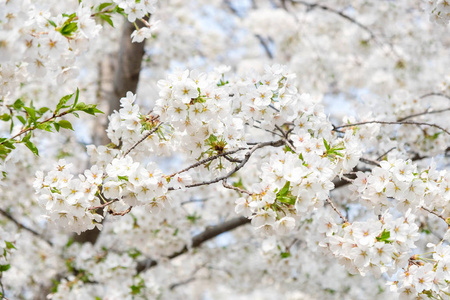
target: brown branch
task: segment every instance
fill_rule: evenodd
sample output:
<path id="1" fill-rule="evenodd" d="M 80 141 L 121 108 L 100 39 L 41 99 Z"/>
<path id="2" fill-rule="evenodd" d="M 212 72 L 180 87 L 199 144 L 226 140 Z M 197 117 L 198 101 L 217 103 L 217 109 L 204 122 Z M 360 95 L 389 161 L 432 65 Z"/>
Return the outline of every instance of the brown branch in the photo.
<path id="1" fill-rule="evenodd" d="M 395 149 L 396 149 L 396 147 L 392 147 L 392 148 L 388 150 L 384 153 L 381 155 L 377 157 L 376 161 L 378 161 L 382 160 L 384 156 L 385 156 L 390 152 Z"/>
<path id="2" fill-rule="evenodd" d="M 18 227 L 29 232 L 40 239 L 44 241 L 51 246 L 53 245 L 53 243 L 45 238 L 39 233 L 33 229 L 30 228 L 24 225 L 15 219 L 11 214 L 6 211 L 2 209 L 0 209 L 0 214 L 1 214 L 5 217 L 11 221 Z"/>
<path id="3" fill-rule="evenodd" d="M 103 208 L 116 202 L 120 200 L 118 199 L 115 199 L 111 200 L 101 205 L 97 206 L 89 207 L 88 210 L 94 210 L 98 209 Z"/>
<path id="4" fill-rule="evenodd" d="M 202 160 L 198 162 L 179 171 L 167 176 L 168 177 L 172 177 L 178 174 L 180 174 L 194 168 L 211 161 L 220 157 L 230 155 L 228 154 L 233 154 L 239 151 L 243 150 L 247 150 L 249 148 L 247 148 L 242 147 L 231 151 L 224 152 L 210 157 Z"/>
<path id="5" fill-rule="evenodd" d="M 421 122 L 416 122 L 408 121 L 404 122 L 394 121 L 377 121 L 373 120 L 375 121 L 357 122 L 359 123 L 347 124 L 336 127 L 332 130 L 337 131 L 339 130 L 337 129 L 351 127 L 361 125 L 372 124 L 393 125 L 420 125 L 429 126 L 437 128 L 441 130 L 450 136 L 450 132 L 445 129 L 439 125 Z"/>
<path id="6" fill-rule="evenodd" d="M 216 183 L 231 176 L 239 170 L 247 163 L 251 156 L 257 149 L 262 148 L 268 146 L 278 147 L 283 145 L 285 141 L 281 140 L 277 140 L 279 141 L 275 141 L 259 143 L 255 145 L 246 153 L 244 158 L 240 164 L 239 164 L 232 170 L 225 175 L 216 178 L 211 180 L 188 185 L 185 186 L 185 188 L 189 188 L 201 186 Z M 174 188 L 169 186 L 168 190 L 177 190 Z"/>
<path id="7" fill-rule="evenodd" d="M 250 223 L 250 219 L 243 217 L 239 217 L 232 219 L 215 226 L 208 227 L 201 233 L 197 235 L 192 238 L 192 248 L 197 248 L 201 246 L 205 242 L 212 239 L 221 234 L 232 230 L 246 224 Z M 138 274 L 157 265 L 158 261 L 152 259 L 148 259 L 138 263 L 136 270 Z M 170 255 L 165 258 L 172 259 L 177 257 L 189 251 L 188 246 L 185 246 L 183 249 Z"/>
<path id="8" fill-rule="evenodd" d="M 428 109 L 425 111 L 424 112 L 410 115 L 397 120 L 399 122 L 401 122 L 408 119 L 419 116 L 431 114 L 439 113 L 447 111 L 450 111 L 450 108 L 445 108 L 447 109 L 435 110 L 436 111 L 428 110 Z"/>
<path id="9" fill-rule="evenodd" d="M 109 115 L 115 110 L 120 110 L 120 102 L 118 101 L 121 97 L 125 96 L 128 91 L 135 93 L 138 85 L 141 68 L 141 63 L 145 53 L 144 49 L 145 43 L 132 43 L 130 37 L 136 28 L 133 23 L 125 22 L 125 23 L 120 40 L 120 46 L 117 65 L 115 70 L 114 83 L 114 96 L 115 101 L 110 104 L 112 104 L 109 111 Z M 141 21 L 137 20 L 138 26 L 144 25 Z"/>
<path id="10" fill-rule="evenodd" d="M 129 213 L 131 210 L 133 206 L 130 206 L 129 208 L 124 211 L 120 212 L 115 212 L 111 209 L 107 212 L 110 214 L 116 216 L 123 216 Z"/>
<path id="11" fill-rule="evenodd" d="M 159 128 L 163 123 L 164 122 L 161 122 L 154 128 L 147 133 L 138 141 L 125 152 L 123 156 L 125 157 L 127 155 L 133 150 L 141 143 L 146 139 L 152 134 L 158 130 Z"/>
<path id="12" fill-rule="evenodd" d="M 441 214 L 437 212 L 431 210 L 423 206 L 420 207 L 420 208 L 438 217 L 444 221 L 448 226 L 449 224 L 447 222 L 446 218 Z"/>
<path id="13" fill-rule="evenodd" d="M 242 189 L 241 188 L 230 185 L 226 182 L 226 179 L 223 179 L 222 182 L 223 186 L 226 188 L 234 190 L 240 193 L 244 193 L 250 195 L 252 195 L 255 194 L 246 190 Z"/>
<path id="14" fill-rule="evenodd" d="M 327 197 L 326 201 L 340 217 L 344 222 L 344 223 L 348 223 L 348 222 L 347 218 L 342 215 L 340 211 L 339 211 L 329 197 L 328 199 Z"/>
<path id="15" fill-rule="evenodd" d="M 367 158 L 361 157 L 359 160 L 364 163 L 377 166 L 380 166 L 380 163 L 376 160 L 369 159 Z"/>
<path id="16" fill-rule="evenodd" d="M 294 4 L 301 4 L 306 6 L 310 9 L 319 8 L 325 11 L 327 11 L 340 16 L 341 17 L 356 25 L 364 30 L 370 34 L 370 38 L 376 40 L 376 36 L 372 31 L 372 30 L 358 21 L 342 12 L 330 7 L 321 4 L 315 3 L 310 3 L 305 1 L 299 0 L 292 0 L 290 1 Z"/>
<path id="17" fill-rule="evenodd" d="M 369 33 L 371 39 L 381 46 L 381 45 L 386 44 L 389 48 L 392 54 L 398 58 L 400 56 L 395 49 L 390 43 L 384 43 L 377 38 L 377 37 L 370 28 L 353 18 L 346 14 L 341 11 L 335 9 L 328 6 L 317 3 L 310 3 L 305 1 L 299 0 L 290 0 L 292 4 L 301 4 L 307 6 L 309 10 L 311 10 L 315 8 L 318 8 L 329 12 L 339 16 L 352 23 L 356 25 L 368 33 Z"/>
<path id="18" fill-rule="evenodd" d="M 196 279 L 195 277 L 192 277 L 190 278 L 180 282 L 174 283 L 169 286 L 169 290 L 173 290 L 178 287 L 183 285 L 188 284 Z"/>
<path id="19" fill-rule="evenodd" d="M 432 96 L 437 96 L 447 98 L 449 100 L 450 100 L 450 96 L 448 96 L 442 93 L 431 92 L 426 94 L 425 94 L 419 97 L 422 99 L 425 98 Z"/>

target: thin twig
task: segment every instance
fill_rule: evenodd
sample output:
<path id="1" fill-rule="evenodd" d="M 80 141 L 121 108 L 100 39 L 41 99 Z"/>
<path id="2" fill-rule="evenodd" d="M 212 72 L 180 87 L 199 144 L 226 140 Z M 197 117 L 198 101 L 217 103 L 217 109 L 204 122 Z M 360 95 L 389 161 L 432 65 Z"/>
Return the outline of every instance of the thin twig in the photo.
<path id="1" fill-rule="evenodd" d="M 239 164 L 232 170 L 225 175 L 216 178 L 211 180 L 188 185 L 185 186 L 185 188 L 189 188 L 201 186 L 216 183 L 231 176 L 243 167 L 247 162 L 251 156 L 257 149 L 262 148 L 268 146 L 278 147 L 283 145 L 285 141 L 281 140 L 276 141 L 266 142 L 259 143 L 255 145 L 246 153 L 244 158 L 240 164 Z M 176 189 L 173 187 L 169 187 L 168 190 L 174 190 L 181 189 L 181 187 Z"/>
<path id="2" fill-rule="evenodd" d="M 363 162 L 367 164 L 378 166 L 380 166 L 380 163 L 376 160 L 369 159 L 367 158 L 362 157 L 359 159 L 362 163 Z"/>
<path id="3" fill-rule="evenodd" d="M 183 281 L 171 284 L 169 287 L 170 290 L 173 290 L 178 287 L 189 283 L 195 280 L 196 278 L 194 277 L 192 277 L 188 279 Z"/>
<path id="4" fill-rule="evenodd" d="M 221 153 L 218 154 L 202 160 L 179 171 L 167 176 L 169 178 L 187 171 L 191 169 L 199 166 L 209 162 L 220 157 L 230 155 L 242 150 L 246 150 L 249 148 L 241 147 L 239 148 L 234 150 Z"/>
<path id="5" fill-rule="evenodd" d="M 437 96 L 446 98 L 450 100 L 450 96 L 448 96 L 442 93 L 431 92 L 426 94 L 425 94 L 419 97 L 421 98 L 421 99 L 432 96 Z"/>
<path id="6" fill-rule="evenodd" d="M 338 129 L 343 128 L 351 127 L 360 125 L 373 124 L 394 125 L 420 125 L 429 126 L 437 128 L 441 130 L 450 136 L 450 132 L 438 125 L 429 123 L 419 122 L 405 121 L 407 122 L 391 121 L 377 121 L 373 120 L 375 121 L 357 122 L 359 123 L 347 124 L 336 127 L 333 130 L 337 131 Z"/>
<path id="7" fill-rule="evenodd" d="M 283 140 L 286 145 L 287 146 L 293 150 L 295 151 L 297 149 L 290 143 L 288 134 L 293 130 L 287 131 L 289 132 L 284 132 L 284 131 L 280 126 L 276 125 L 275 124 L 276 129 L 280 131 L 283 137 Z"/>
<path id="8" fill-rule="evenodd" d="M 345 181 L 350 182 L 348 183 L 353 183 L 354 181 L 354 179 L 349 178 L 343 175 L 341 177 L 339 177 Z"/>
<path id="9" fill-rule="evenodd" d="M 124 215 L 129 213 L 131 210 L 133 206 L 130 206 L 127 210 L 120 212 L 114 212 L 111 208 L 108 212 L 112 215 L 117 216 L 124 216 Z"/>
<path id="10" fill-rule="evenodd" d="M 106 207 L 106 206 L 110 205 L 115 202 L 119 201 L 120 200 L 116 198 L 116 199 L 111 200 L 101 205 L 97 206 L 89 207 L 88 210 L 94 210 Z"/>
<path id="11" fill-rule="evenodd" d="M 438 113 L 449 111 L 450 111 L 450 108 L 446 108 L 446 109 L 437 110 L 433 111 L 428 109 L 425 111 L 424 112 L 410 115 L 397 120 L 397 121 L 401 122 L 408 119 L 419 116 Z"/>
<path id="12" fill-rule="evenodd" d="M 448 225 L 445 217 L 441 214 L 437 212 L 431 210 L 423 206 L 419 207 L 426 211 L 432 214 L 433 214 L 446 222 L 447 226 Z"/>
<path id="13" fill-rule="evenodd" d="M 342 215 L 340 211 L 339 211 L 329 197 L 328 199 L 327 197 L 326 201 L 340 217 L 344 222 L 344 223 L 348 223 L 348 219 Z"/>
<path id="14" fill-rule="evenodd" d="M 316 7 L 322 9 L 322 10 L 330 12 L 339 16 L 356 25 L 370 34 L 370 39 L 374 40 L 373 41 L 381 46 L 384 44 L 387 45 L 389 48 L 391 52 L 395 56 L 400 59 L 400 56 L 391 43 L 383 42 L 377 38 L 377 37 L 370 28 L 364 25 L 355 19 L 344 13 L 331 7 L 316 3 L 310 3 L 305 1 L 299 0 L 289 0 L 294 4 L 301 4 L 306 6 L 311 10 Z"/>
<path id="15" fill-rule="evenodd" d="M 245 193 L 249 195 L 252 195 L 255 194 L 246 190 L 242 189 L 241 188 L 230 185 L 226 182 L 226 179 L 223 179 L 222 182 L 223 186 L 226 188 L 234 190 L 241 193 Z"/>
<path id="16" fill-rule="evenodd" d="M 364 30 L 370 34 L 370 38 L 375 40 L 376 38 L 375 34 L 372 31 L 372 30 L 358 21 L 342 12 L 330 7 L 321 4 L 315 3 L 310 3 L 305 1 L 297 0 L 292 0 L 290 1 L 294 4 L 301 4 L 306 6 L 310 8 L 311 9 L 316 8 L 316 7 L 321 9 L 338 15 L 356 25 Z"/>
<path id="17" fill-rule="evenodd" d="M 45 238 L 39 233 L 33 229 L 30 228 L 24 225 L 18 221 L 10 214 L 6 211 L 2 209 L 0 209 L 0 213 L 5 217 L 11 221 L 17 226 L 20 228 L 25 230 L 49 244 L 51 247 L 53 244 L 53 243 Z"/>
<path id="18" fill-rule="evenodd" d="M 379 161 L 390 152 L 395 149 L 397 148 L 395 147 L 393 147 L 387 151 L 378 157 L 377 157 L 376 161 Z"/>
<path id="19" fill-rule="evenodd" d="M 125 157 L 127 155 L 141 143 L 146 139 L 152 134 L 158 130 L 159 128 L 163 123 L 164 122 L 161 122 L 154 128 L 147 133 L 138 141 L 125 152 L 123 156 Z"/>

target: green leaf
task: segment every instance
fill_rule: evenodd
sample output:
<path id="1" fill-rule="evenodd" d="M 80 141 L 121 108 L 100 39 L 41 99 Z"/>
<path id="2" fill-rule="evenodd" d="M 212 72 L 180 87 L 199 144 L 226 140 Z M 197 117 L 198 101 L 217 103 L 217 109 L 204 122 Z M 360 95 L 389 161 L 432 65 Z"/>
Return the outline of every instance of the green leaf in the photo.
<path id="1" fill-rule="evenodd" d="M 51 20 L 46 20 L 50 23 L 49 24 L 56 28 L 57 26 L 55 22 Z"/>
<path id="2" fill-rule="evenodd" d="M 14 142 L 13 140 L 4 140 L 6 141 L 2 141 L 1 144 L 5 147 L 11 149 L 15 149 Z"/>
<path id="3" fill-rule="evenodd" d="M 218 139 L 215 135 L 211 134 L 208 138 L 207 141 L 209 145 L 212 145 L 216 143 Z"/>
<path id="4" fill-rule="evenodd" d="M 39 124 L 35 127 L 38 129 L 47 131 L 52 132 L 53 132 L 52 127 L 51 128 L 52 123 L 46 122 L 44 123 Z"/>
<path id="5" fill-rule="evenodd" d="M 16 116 L 19 121 L 24 125 L 28 122 L 26 120 L 23 116 L 17 115 L 19 116 Z"/>
<path id="6" fill-rule="evenodd" d="M 61 108 L 65 108 L 65 104 L 70 100 L 73 95 L 73 93 L 62 97 L 59 101 L 57 105 L 54 113 L 57 114 Z"/>
<path id="7" fill-rule="evenodd" d="M 282 259 L 284 259 L 289 257 L 292 255 L 288 252 L 281 252 L 280 255 Z"/>
<path id="8" fill-rule="evenodd" d="M 25 143 L 25 144 L 27 147 L 28 148 L 37 156 L 39 156 L 38 150 L 37 148 L 32 142 L 28 141 L 26 142 Z"/>
<path id="9" fill-rule="evenodd" d="M 34 108 L 30 107 L 24 107 L 25 110 L 29 116 L 31 121 L 35 124 L 36 122 L 36 112 Z"/>
<path id="10" fill-rule="evenodd" d="M 71 36 L 78 28 L 78 27 L 77 23 L 73 22 L 71 22 L 65 25 L 60 29 L 60 33 L 65 36 Z"/>
<path id="11" fill-rule="evenodd" d="M 285 152 L 289 152 L 294 153 L 296 152 L 292 150 L 289 146 L 285 145 L 283 149 L 284 151 Z"/>
<path id="12" fill-rule="evenodd" d="M 0 158 L 5 159 L 7 155 L 11 152 L 11 150 L 7 148 L 2 145 L 0 145 Z"/>
<path id="13" fill-rule="evenodd" d="M 71 14 L 70 15 L 66 13 L 63 13 L 63 16 L 68 18 L 69 20 L 70 21 L 76 17 L 76 13 L 75 12 Z"/>
<path id="14" fill-rule="evenodd" d="M 112 20 L 111 21 L 111 16 L 106 14 L 101 14 L 98 16 L 110 25 L 110 26 L 114 28 L 114 24 Z"/>
<path id="15" fill-rule="evenodd" d="M 288 191 L 289 193 L 290 181 L 287 181 L 285 185 L 283 187 L 277 194 L 277 200 L 279 196 L 280 197 L 287 195 Z"/>
<path id="16" fill-rule="evenodd" d="M 128 256 L 134 259 L 135 259 L 141 255 L 142 253 L 138 250 L 135 248 L 131 249 L 130 249 L 127 254 L 128 254 Z"/>
<path id="17" fill-rule="evenodd" d="M 20 99 L 18 99 L 14 102 L 13 107 L 14 109 L 19 110 L 24 106 L 24 102 Z"/>
<path id="18" fill-rule="evenodd" d="M 5 242 L 7 249 L 16 249 L 16 248 L 11 242 L 5 241 Z"/>
<path id="19" fill-rule="evenodd" d="M 26 142 L 30 140 L 31 136 L 31 132 L 29 132 L 26 136 L 22 138 L 22 142 Z"/>
<path id="20" fill-rule="evenodd" d="M 330 146 L 325 139 L 324 137 L 323 139 L 324 145 L 327 151 L 331 150 L 330 149 Z"/>
<path id="21" fill-rule="evenodd" d="M 292 196 L 277 196 L 277 198 L 276 199 L 281 202 L 284 203 L 292 205 L 294 205 L 296 201 L 296 197 L 291 195 Z"/>
<path id="22" fill-rule="evenodd" d="M 110 2 L 106 2 L 101 4 L 98 6 L 98 11 L 101 11 L 105 8 L 112 5 L 114 3 Z"/>
<path id="23" fill-rule="evenodd" d="M 238 182 L 234 182 L 232 185 L 235 187 L 242 188 L 244 188 L 242 180 L 242 177 L 241 179 L 240 177 Z"/>
<path id="24" fill-rule="evenodd" d="M 50 110 L 48 107 L 43 107 L 39 109 L 38 112 L 40 115 L 41 115 Z"/>
<path id="25" fill-rule="evenodd" d="M 6 271 L 10 269 L 10 264 L 5 264 L 7 265 L 0 265 L 0 272 L 2 272 Z"/>
<path id="26" fill-rule="evenodd" d="M 59 124 L 55 122 L 56 123 L 53 123 L 54 126 L 57 132 L 59 132 L 60 126 Z"/>
<path id="27" fill-rule="evenodd" d="M 72 125 L 69 121 L 65 120 L 62 120 L 58 122 L 58 125 L 63 128 L 72 130 L 73 132 L 73 128 Z"/>
<path id="28" fill-rule="evenodd" d="M 0 119 L 3 121 L 9 121 L 11 119 L 11 115 L 10 115 L 6 113 L 2 115 L 1 114 Z"/>
<path id="29" fill-rule="evenodd" d="M 78 87 L 75 94 L 75 98 L 73 106 L 74 107 L 77 105 L 79 97 L 79 89 Z"/>
<path id="30" fill-rule="evenodd" d="M 118 176 L 119 181 L 120 180 L 127 181 L 128 182 L 129 181 L 128 176 Z"/>
<path id="31" fill-rule="evenodd" d="M 90 104 L 88 105 L 83 102 L 79 102 L 74 108 L 75 111 L 82 111 L 89 114 L 94 115 L 96 114 L 94 113 L 104 113 L 95 107 L 98 106 L 94 104 Z"/>
<path id="32" fill-rule="evenodd" d="M 389 239 L 390 237 L 390 232 L 388 230 L 384 229 L 380 236 L 376 237 L 377 241 L 381 242 L 390 243 Z"/>
<path id="33" fill-rule="evenodd" d="M 187 217 L 187 221 L 188 219 L 191 223 L 195 224 L 197 220 L 199 220 L 201 217 L 198 215 L 197 214 L 195 211 L 192 215 L 188 215 Z"/>

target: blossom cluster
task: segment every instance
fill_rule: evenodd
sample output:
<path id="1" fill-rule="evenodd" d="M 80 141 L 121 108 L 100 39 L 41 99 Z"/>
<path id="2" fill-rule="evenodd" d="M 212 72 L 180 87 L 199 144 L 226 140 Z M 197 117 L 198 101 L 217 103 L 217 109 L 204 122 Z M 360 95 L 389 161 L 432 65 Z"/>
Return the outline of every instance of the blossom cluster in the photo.
<path id="1" fill-rule="evenodd" d="M 104 218 L 94 211 L 88 209 L 101 203 L 96 195 L 102 180 L 103 173 L 97 166 L 93 166 L 90 170 L 85 170 L 84 175 L 80 175 L 76 179 L 72 173 L 73 164 L 68 163 L 64 160 L 60 160 L 49 173 L 45 175 L 42 171 L 37 171 L 34 186 L 39 196 L 38 201 L 41 206 L 45 208 L 48 213 L 48 218 L 54 222 L 59 226 L 68 230 L 79 233 L 88 229 L 92 229 L 95 227 L 102 228 L 100 221 Z"/>
<path id="2" fill-rule="evenodd" d="M 450 2 L 447 0 L 426 0 L 428 1 L 424 1 L 424 7 L 427 12 L 430 13 L 430 19 L 431 21 L 444 26 L 448 24 L 450 20 Z"/>
<path id="3" fill-rule="evenodd" d="M 437 171 L 435 162 L 431 164 L 428 169 L 418 171 L 416 165 L 409 160 L 404 160 L 391 158 L 386 161 L 380 161 L 380 167 L 373 168 L 371 173 L 367 174 L 360 172 L 356 173 L 357 177 L 350 188 L 355 194 L 354 196 L 360 197 L 360 202 L 376 212 L 381 212 L 388 208 L 394 207 L 401 212 L 405 212 L 411 209 L 414 213 L 422 207 L 439 211 L 443 209 L 448 210 L 448 204 L 450 200 L 450 174 L 445 170 Z"/>

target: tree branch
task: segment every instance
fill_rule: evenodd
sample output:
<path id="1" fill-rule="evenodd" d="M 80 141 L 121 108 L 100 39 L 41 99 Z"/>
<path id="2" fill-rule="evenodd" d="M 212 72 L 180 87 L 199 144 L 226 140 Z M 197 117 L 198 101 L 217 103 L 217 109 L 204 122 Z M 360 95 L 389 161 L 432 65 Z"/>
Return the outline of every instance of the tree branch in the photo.
<path id="1" fill-rule="evenodd" d="M 172 177 L 178 174 L 184 173 L 185 172 L 191 169 L 199 166 L 206 163 L 223 156 L 226 156 L 230 154 L 233 154 L 239 151 L 243 150 L 247 150 L 249 148 L 247 148 L 242 147 L 237 149 L 221 153 L 218 154 L 202 160 L 196 163 L 170 175 L 167 177 Z"/>
<path id="2" fill-rule="evenodd" d="M 125 152 L 123 156 L 125 157 L 127 155 L 141 143 L 146 139 L 152 134 L 158 130 L 159 128 L 163 123 L 164 122 L 160 122 L 156 127 L 152 129 L 147 133 L 138 141 Z"/>
<path id="3" fill-rule="evenodd" d="M 319 8 L 323 10 L 328 11 L 341 17 L 356 25 L 370 34 L 370 38 L 376 40 L 376 36 L 372 31 L 372 30 L 358 21 L 342 12 L 330 7 L 321 4 L 315 3 L 310 3 L 305 1 L 299 0 L 292 0 L 290 1 L 294 4 L 301 4 L 306 6 L 310 9 Z"/>
<path id="4" fill-rule="evenodd" d="M 257 149 L 262 148 L 268 146 L 278 147 L 283 145 L 285 141 L 281 140 L 277 140 L 279 141 L 275 141 L 259 143 L 253 146 L 245 155 L 245 157 L 240 164 L 238 164 L 235 168 L 225 175 L 216 178 L 211 180 L 188 185 L 185 186 L 185 188 L 189 188 L 201 186 L 216 183 L 231 176 L 239 170 L 247 163 L 251 156 Z M 175 188 L 171 187 L 167 190 L 176 190 Z"/>
<path id="5" fill-rule="evenodd" d="M 40 239 L 44 241 L 51 246 L 53 245 L 53 243 L 42 236 L 41 234 L 34 230 L 24 225 L 18 221 L 10 214 L 6 211 L 2 209 L 0 209 L 0 214 L 1 214 L 8 219 L 13 222 L 16 226 L 29 232 Z"/>
<path id="6" fill-rule="evenodd" d="M 429 209 L 423 206 L 420 207 L 420 208 L 438 217 L 444 221 L 448 226 L 449 224 L 447 222 L 446 218 L 441 214 L 432 210 Z"/>
<path id="7" fill-rule="evenodd" d="M 447 109 L 435 110 L 436 111 L 428 110 L 428 109 L 425 111 L 424 112 L 410 115 L 397 120 L 399 122 L 401 122 L 408 119 L 419 116 L 430 114 L 440 113 L 443 112 L 450 111 L 450 108 L 445 108 Z"/>
<path id="8" fill-rule="evenodd" d="M 348 219 L 341 214 L 341 213 L 334 204 L 330 198 L 327 198 L 326 201 L 340 217 L 344 222 L 344 223 L 348 223 Z"/>
<path id="9" fill-rule="evenodd" d="M 432 96 L 437 96 L 447 98 L 449 100 L 450 100 L 450 96 L 448 96 L 442 93 L 431 92 L 426 94 L 425 94 L 419 97 L 422 99 L 425 98 Z"/>
<path id="10" fill-rule="evenodd" d="M 342 125 L 334 128 L 333 130 L 336 131 L 341 128 L 351 127 L 360 125 L 371 124 L 393 125 L 421 125 L 433 127 L 437 128 L 441 130 L 450 136 L 450 132 L 438 125 L 429 123 L 419 122 L 405 121 L 407 122 L 395 121 L 365 121 L 367 122 L 362 122 Z"/>
<path id="11" fill-rule="evenodd" d="M 250 223 L 250 219 L 243 217 L 238 217 L 215 226 L 208 227 L 201 233 L 197 235 L 192 238 L 192 248 L 197 248 L 201 246 L 205 242 L 212 239 L 221 234 L 232 230 L 246 224 Z M 145 271 L 157 265 L 158 261 L 152 259 L 149 259 L 139 262 L 136 269 L 138 274 Z M 175 258 L 185 253 L 189 250 L 186 245 L 183 249 L 168 256 L 165 258 L 171 259 Z"/>

